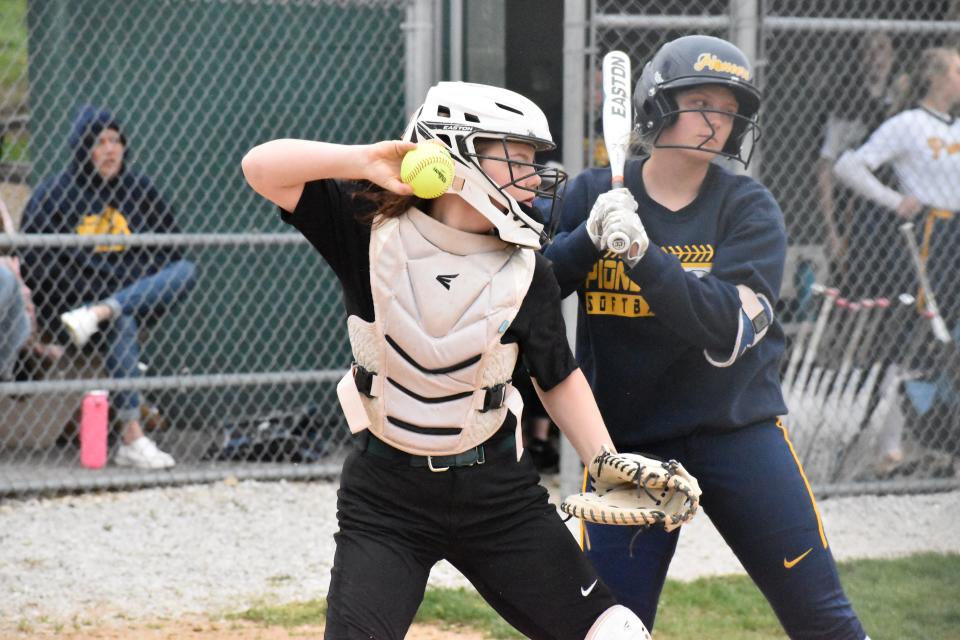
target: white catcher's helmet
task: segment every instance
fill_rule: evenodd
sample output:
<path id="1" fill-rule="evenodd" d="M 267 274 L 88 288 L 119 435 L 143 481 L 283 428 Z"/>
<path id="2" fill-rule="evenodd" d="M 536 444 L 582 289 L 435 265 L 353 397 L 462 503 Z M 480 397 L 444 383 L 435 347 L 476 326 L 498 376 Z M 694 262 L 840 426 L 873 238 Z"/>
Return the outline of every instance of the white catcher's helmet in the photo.
<path id="1" fill-rule="evenodd" d="M 512 91 L 487 85 L 459 82 L 440 82 L 428 91 L 424 103 L 417 111 L 405 131 L 403 140 L 418 143 L 428 139 L 438 141 L 448 148 L 455 163 L 455 180 L 449 191 L 460 196 L 493 223 L 500 238 L 507 242 L 538 249 L 549 240 L 560 214 L 554 210 L 561 184 L 567 175 L 557 168 L 537 163 L 528 163 L 511 160 L 510 167 L 511 182 L 501 187 L 481 169 L 479 161 L 487 157 L 505 157 L 507 141 L 530 144 L 538 151 L 554 149 L 546 117 L 540 108 L 530 100 Z M 549 203 L 549 211 L 541 212 L 519 204 L 505 189 L 510 186 L 529 191 Z M 500 155 L 479 155 L 475 146 L 477 141 L 501 141 L 505 148 Z M 534 173 L 541 175 L 542 188 L 533 189 L 517 184 Z M 553 224 L 545 230 L 544 217 Z"/>

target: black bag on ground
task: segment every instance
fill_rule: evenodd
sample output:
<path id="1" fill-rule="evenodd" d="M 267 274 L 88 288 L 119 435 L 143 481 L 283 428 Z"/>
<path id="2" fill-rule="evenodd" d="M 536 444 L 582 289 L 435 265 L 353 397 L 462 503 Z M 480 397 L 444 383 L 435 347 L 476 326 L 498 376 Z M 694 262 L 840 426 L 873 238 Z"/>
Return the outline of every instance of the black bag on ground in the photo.
<path id="1" fill-rule="evenodd" d="M 237 419 L 225 422 L 220 429 L 219 440 L 211 445 L 203 456 L 203 460 L 214 461 L 276 462 L 307 463 L 317 462 L 329 453 L 330 439 L 337 430 L 336 418 L 322 415 L 317 405 L 309 405 L 300 409 L 286 412 L 277 412 L 262 416 Z"/>

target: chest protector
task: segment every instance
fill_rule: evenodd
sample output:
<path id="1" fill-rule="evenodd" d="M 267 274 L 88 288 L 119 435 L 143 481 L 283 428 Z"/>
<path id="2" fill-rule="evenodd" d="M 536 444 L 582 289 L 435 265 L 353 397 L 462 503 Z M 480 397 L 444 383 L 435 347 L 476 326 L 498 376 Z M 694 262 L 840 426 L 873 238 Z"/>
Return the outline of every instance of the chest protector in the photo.
<path id="1" fill-rule="evenodd" d="M 523 406 L 519 394 L 509 383 L 518 355 L 517 344 L 501 344 L 501 338 L 519 310 L 533 277 L 535 258 L 533 251 L 508 244 L 496 237 L 463 232 L 447 226 L 414 208 L 399 217 L 374 223 L 369 250 L 371 286 L 376 320 L 370 324 L 355 316 L 348 317 L 349 337 L 355 364 L 338 386 L 338 395 L 352 433 L 368 428 L 376 437 L 398 449 L 417 455 L 448 455 L 462 452 L 483 442 L 500 428 L 509 409 L 519 419 Z"/>

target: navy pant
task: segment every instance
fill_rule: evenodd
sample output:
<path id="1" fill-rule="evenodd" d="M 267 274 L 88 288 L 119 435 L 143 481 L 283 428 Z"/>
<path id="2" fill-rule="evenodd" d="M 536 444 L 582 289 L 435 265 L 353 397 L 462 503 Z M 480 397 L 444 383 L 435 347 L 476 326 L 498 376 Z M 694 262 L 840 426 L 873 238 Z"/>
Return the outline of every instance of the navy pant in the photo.
<path id="1" fill-rule="evenodd" d="M 864 640 L 864 632 L 843 591 L 814 498 L 785 430 L 772 420 L 728 433 L 695 435 L 646 446 L 641 453 L 665 459 L 677 459 L 697 479 L 702 490 L 701 510 L 708 516 L 771 605 L 791 639 Z M 633 558 L 629 557 L 628 546 L 637 529 L 633 527 L 589 525 L 587 554 L 620 603 L 632 609 L 652 631 L 658 601 L 681 529 L 670 533 L 655 529 L 638 535 L 633 545 Z"/>

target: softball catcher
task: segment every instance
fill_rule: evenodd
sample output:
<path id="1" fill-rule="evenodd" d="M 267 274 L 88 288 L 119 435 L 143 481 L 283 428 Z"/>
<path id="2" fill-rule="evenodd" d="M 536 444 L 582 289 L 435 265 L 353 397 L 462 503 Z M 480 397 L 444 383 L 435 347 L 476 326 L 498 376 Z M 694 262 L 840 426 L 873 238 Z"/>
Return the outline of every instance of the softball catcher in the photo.
<path id="1" fill-rule="evenodd" d="M 547 499 L 529 455 L 522 455 L 517 427 L 522 403 L 509 378 L 519 356 L 533 375 L 545 407 L 588 465 L 633 464 L 616 454 L 588 386 L 565 342 L 558 286 L 546 260 L 535 252 L 549 233 L 531 203 L 536 196 L 553 203 L 556 191 L 540 189 L 541 181 L 563 182 L 564 174 L 535 161 L 535 152 L 554 147 L 545 116 L 535 104 L 511 91 L 483 85 L 444 82 L 432 87 L 400 140 L 353 147 L 303 140 L 276 140 L 252 149 L 242 161 L 250 186 L 280 207 L 282 219 L 300 231 L 333 269 L 342 285 L 354 364 L 337 388 L 356 446 L 344 462 L 337 504 L 339 529 L 328 599 L 326 637 L 403 639 L 422 599 L 431 567 L 443 558 L 458 568 L 509 623 L 531 638 L 649 638 L 640 618 L 614 600 Z M 418 200 L 399 178 L 403 154 L 423 143 L 439 143 L 448 149 L 457 167 L 451 190 L 434 200 Z"/>

